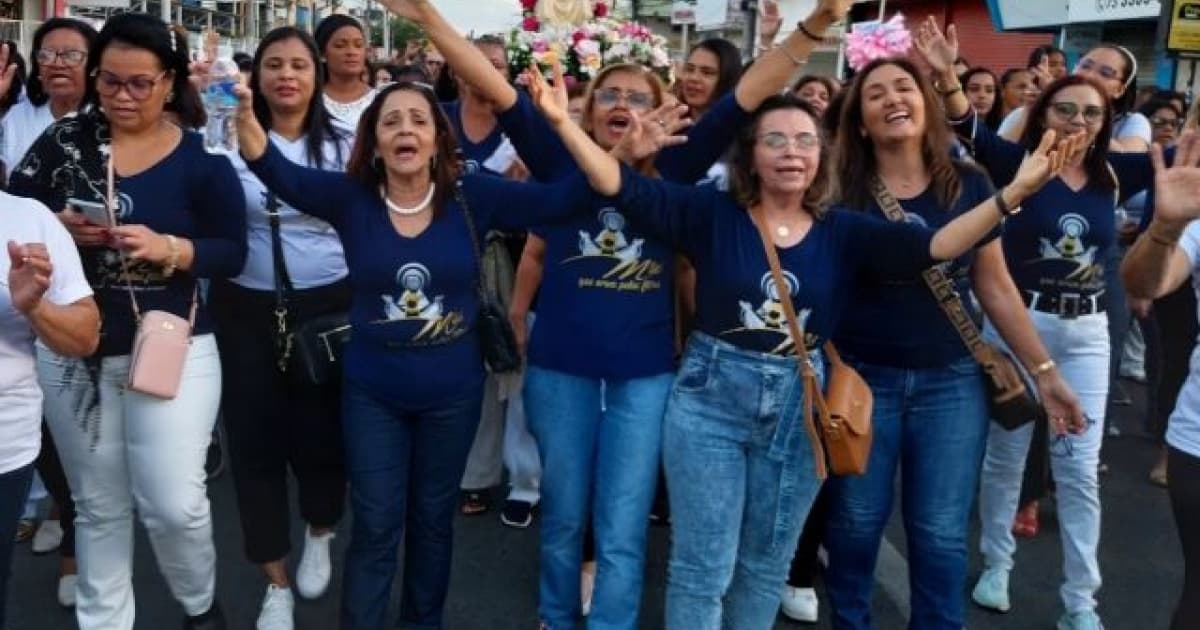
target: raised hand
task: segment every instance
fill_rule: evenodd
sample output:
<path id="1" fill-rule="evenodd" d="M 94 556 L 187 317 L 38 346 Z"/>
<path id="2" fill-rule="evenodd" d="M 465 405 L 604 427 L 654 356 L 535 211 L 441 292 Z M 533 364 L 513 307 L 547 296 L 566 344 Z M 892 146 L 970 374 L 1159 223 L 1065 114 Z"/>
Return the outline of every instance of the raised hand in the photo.
<path id="1" fill-rule="evenodd" d="M 1026 155 L 1020 165 L 1011 185 L 1016 189 L 1022 198 L 1032 195 L 1053 178 L 1059 175 L 1064 167 L 1080 155 L 1084 149 L 1085 137 L 1083 133 L 1077 133 L 1059 140 L 1054 130 L 1046 130 L 1038 147 L 1032 152 Z"/>
<path id="2" fill-rule="evenodd" d="M 622 138 L 615 150 L 617 154 L 635 162 L 654 155 L 664 148 L 685 143 L 688 137 L 679 133 L 692 124 L 692 120 L 686 117 L 689 108 L 684 105 L 670 103 L 634 118 L 630 127 Z"/>
<path id="3" fill-rule="evenodd" d="M 1155 171 L 1155 206 L 1153 210 L 1155 221 L 1181 226 L 1192 220 L 1200 217 L 1200 135 L 1190 130 L 1182 134 L 1177 144 L 1175 159 L 1170 167 L 1166 166 L 1161 145 L 1155 143 L 1151 148 L 1151 158 Z"/>
<path id="4" fill-rule="evenodd" d="M 17 67 L 16 63 L 11 63 L 12 55 L 11 44 L 0 44 L 0 94 L 8 94 L 16 75 Z"/>
<path id="5" fill-rule="evenodd" d="M 19 244 L 13 241 L 7 241 L 7 248 L 10 261 L 10 268 L 7 279 L 11 302 L 18 312 L 27 315 L 37 308 L 50 285 L 50 280 L 53 270 L 47 249 L 40 243 Z"/>
<path id="6" fill-rule="evenodd" d="M 237 121 L 237 129 L 240 154 L 249 160 L 259 159 L 266 150 L 267 137 L 253 110 L 253 95 L 249 87 L 243 84 L 234 85 L 234 93 L 238 98 Z"/>
<path id="7" fill-rule="evenodd" d="M 838 22 L 844 19 L 856 0 L 820 0 L 814 12 L 822 12 L 833 22 Z"/>
<path id="8" fill-rule="evenodd" d="M 1053 82 L 1054 78 L 1049 69 L 1049 55 L 1045 55 L 1038 64 L 1029 68 L 1031 74 L 1038 89 L 1039 95 L 1041 90 L 1046 88 L 1049 84 Z"/>
<path id="9" fill-rule="evenodd" d="M 427 17 L 429 11 L 433 9 L 432 4 L 427 0 L 382 0 L 382 4 L 393 14 L 412 21 L 420 23 Z"/>
<path id="10" fill-rule="evenodd" d="M 773 43 L 782 27 L 783 19 L 779 11 L 778 0 L 764 0 L 760 14 L 760 22 L 759 31 L 760 41 L 764 46 L 768 46 Z"/>
<path id="11" fill-rule="evenodd" d="M 533 61 L 524 74 L 531 99 L 534 104 L 551 125 L 557 125 L 570 121 L 567 103 L 565 80 L 561 63 L 556 60 L 552 65 L 552 71 L 554 78 L 554 85 L 549 84 L 537 64 Z"/>
<path id="12" fill-rule="evenodd" d="M 920 26 L 914 38 L 915 47 L 934 71 L 943 75 L 952 72 L 953 65 L 958 56 L 959 44 L 955 27 L 952 23 L 943 34 L 935 19 L 930 15 Z"/>

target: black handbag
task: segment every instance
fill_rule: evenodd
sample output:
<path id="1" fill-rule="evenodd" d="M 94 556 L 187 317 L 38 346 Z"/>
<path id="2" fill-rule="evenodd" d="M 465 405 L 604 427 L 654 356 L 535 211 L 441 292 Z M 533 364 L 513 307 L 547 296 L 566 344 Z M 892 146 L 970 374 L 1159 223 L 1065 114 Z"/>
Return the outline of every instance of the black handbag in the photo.
<path id="1" fill-rule="evenodd" d="M 922 276 L 938 304 L 959 334 L 964 344 L 981 367 L 985 376 L 984 381 L 987 392 L 990 418 L 1010 432 L 1042 417 L 1042 408 L 1032 393 L 1033 389 L 1014 359 L 1004 350 L 983 340 L 978 327 L 965 306 L 953 282 L 937 265 L 922 272 Z M 875 176 L 870 183 L 874 197 L 888 219 L 894 222 L 904 222 L 906 217 L 899 203 L 879 178 Z"/>
<path id="2" fill-rule="evenodd" d="M 275 339 L 277 368 L 300 383 L 310 385 L 323 385 L 340 381 L 344 346 L 350 340 L 351 328 L 347 312 L 337 312 L 313 317 L 292 325 L 289 321 L 288 301 L 293 287 L 283 254 L 280 220 L 280 205 L 273 193 L 268 192 L 266 205 L 271 235 L 275 282 Z"/>
<path id="3" fill-rule="evenodd" d="M 499 306 L 505 302 L 501 297 L 486 289 L 482 280 L 484 272 L 482 261 L 482 249 L 478 231 L 471 211 L 462 192 L 462 185 L 460 180 L 456 185 L 454 194 L 456 201 L 463 211 L 479 273 L 476 285 L 479 296 L 479 310 L 477 320 L 477 327 L 480 338 L 483 357 L 485 364 L 492 373 L 503 373 L 519 370 L 522 362 L 515 335 L 505 309 Z"/>

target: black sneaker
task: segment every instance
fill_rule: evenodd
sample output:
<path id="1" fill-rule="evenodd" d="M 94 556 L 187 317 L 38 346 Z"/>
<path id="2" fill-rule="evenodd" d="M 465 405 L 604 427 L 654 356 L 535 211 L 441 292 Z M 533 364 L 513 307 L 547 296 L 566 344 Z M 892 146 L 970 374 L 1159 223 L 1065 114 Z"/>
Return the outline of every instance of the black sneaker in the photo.
<path id="1" fill-rule="evenodd" d="M 210 609 L 206 612 L 197 616 L 188 616 L 184 618 L 183 627 L 184 630 L 226 630 L 227 627 L 225 618 L 218 604 L 214 602 Z"/>
<path id="2" fill-rule="evenodd" d="M 501 512 L 500 517 L 501 523 L 512 528 L 523 529 L 529 527 L 532 522 L 532 513 L 533 507 L 531 503 L 523 501 L 513 500 L 507 500 Z"/>
<path id="3" fill-rule="evenodd" d="M 220 428 L 215 428 L 212 434 L 212 439 L 208 448 L 206 457 L 205 468 L 207 481 L 211 482 L 219 477 L 225 471 L 225 461 L 221 445 L 220 432 Z"/>

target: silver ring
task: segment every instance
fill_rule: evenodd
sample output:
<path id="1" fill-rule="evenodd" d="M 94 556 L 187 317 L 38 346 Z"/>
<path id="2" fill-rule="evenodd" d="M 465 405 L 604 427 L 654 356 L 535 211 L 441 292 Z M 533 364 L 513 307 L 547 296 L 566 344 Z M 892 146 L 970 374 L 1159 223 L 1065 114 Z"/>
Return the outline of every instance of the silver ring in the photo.
<path id="1" fill-rule="evenodd" d="M 27 264 L 30 260 L 30 256 L 23 256 L 21 260 L 23 264 Z"/>
<path id="2" fill-rule="evenodd" d="M 659 119 L 656 121 L 658 125 L 664 128 L 666 127 L 666 123 L 664 119 Z"/>

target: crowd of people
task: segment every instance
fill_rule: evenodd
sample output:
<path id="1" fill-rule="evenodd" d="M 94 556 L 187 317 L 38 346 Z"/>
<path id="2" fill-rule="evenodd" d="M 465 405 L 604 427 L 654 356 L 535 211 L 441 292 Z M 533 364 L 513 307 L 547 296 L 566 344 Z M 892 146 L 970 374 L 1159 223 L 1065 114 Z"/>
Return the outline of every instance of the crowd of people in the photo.
<path id="1" fill-rule="evenodd" d="M 363 25 L 347 15 L 327 16 L 313 33 L 280 26 L 238 59 L 237 153 L 205 149 L 207 61 L 191 62 L 186 35 L 148 14 L 117 14 L 98 30 L 71 18 L 50 19 L 34 33 L 28 68 L 14 43 L 0 46 L 0 160 L 3 170 L 0 299 L 0 628 L 14 539 L 62 554 L 57 597 L 84 630 L 134 628 L 134 515 L 146 528 L 160 571 L 191 629 L 293 629 L 297 597 L 315 600 L 328 592 L 335 565 L 331 547 L 348 506 L 352 515 L 340 597 L 340 627 L 373 630 L 397 624 L 389 600 L 401 570 L 400 628 L 443 628 L 457 516 L 491 513 L 490 488 L 510 484 L 498 518 L 515 529 L 541 519 L 537 618 L 512 624 L 545 630 L 638 628 L 649 524 L 670 524 L 664 626 L 671 630 L 767 630 L 779 614 L 813 623 L 822 615 L 813 580 L 822 573 L 833 628 L 867 629 L 882 534 L 898 499 L 904 507 L 913 629 L 962 629 L 968 603 L 1007 613 L 1017 539 L 1038 534 L 1039 501 L 1053 494 L 1062 540 L 1061 630 L 1098 630 L 1101 446 L 1118 375 L 1142 370 L 1154 393 L 1145 417 L 1162 444 L 1150 481 L 1169 487 L 1186 575 L 1172 630 L 1200 619 L 1200 370 L 1191 360 L 1199 317 L 1190 277 L 1200 277 L 1200 109 L 1179 93 L 1137 89 L 1137 58 L 1118 44 L 1098 44 L 1070 67 L 1061 49 L 1039 46 L 1021 69 L 974 67 L 960 56 L 954 27 L 920 22 L 910 55 L 873 58 L 844 80 L 800 72 L 828 28 L 845 18 L 852 0 L 824 0 L 783 39 L 776 7 L 764 9 L 755 59 L 719 38 L 687 50 L 672 86 L 638 62 L 610 63 L 585 84 L 567 84 L 560 66 L 511 70 L 503 37 L 465 38 L 428 0 L 384 0 L 383 6 L 425 32 L 396 61 L 371 63 Z M 246 560 L 262 569 L 265 590 L 255 619 L 227 619 L 215 597 L 216 557 L 206 475 L 218 421 L 224 428 Z M 830 439 L 812 418 L 816 390 L 842 359 L 865 379 L 873 395 L 869 457 L 863 474 L 830 475 Z M 985 369 L 966 329 L 1012 358 L 1041 411 L 1010 427 L 993 415 Z M 54 504 L 39 528 L 25 519 L 35 473 Z M 305 532 L 294 576 L 289 571 L 292 480 Z M 976 505 L 984 569 L 971 586 L 967 560 Z M 946 317 L 945 302 L 959 303 L 969 322 Z"/>

